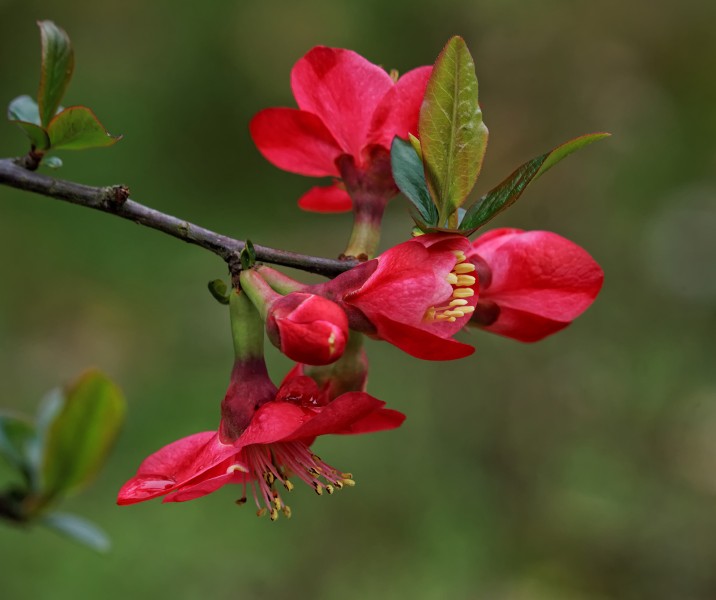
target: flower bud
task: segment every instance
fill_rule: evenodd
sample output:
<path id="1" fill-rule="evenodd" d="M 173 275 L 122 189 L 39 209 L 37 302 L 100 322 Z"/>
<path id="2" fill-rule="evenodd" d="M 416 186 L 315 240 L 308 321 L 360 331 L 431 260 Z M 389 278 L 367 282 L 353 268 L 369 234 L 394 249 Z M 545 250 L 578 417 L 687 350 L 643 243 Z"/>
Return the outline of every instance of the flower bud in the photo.
<path id="1" fill-rule="evenodd" d="M 348 337 L 348 320 L 344 311 L 335 303 L 320 296 L 302 292 L 294 292 L 273 302 L 268 311 L 266 322 L 266 330 L 270 341 L 288 357 L 298 362 L 313 365 L 323 365 L 332 363 L 342 356 Z"/>

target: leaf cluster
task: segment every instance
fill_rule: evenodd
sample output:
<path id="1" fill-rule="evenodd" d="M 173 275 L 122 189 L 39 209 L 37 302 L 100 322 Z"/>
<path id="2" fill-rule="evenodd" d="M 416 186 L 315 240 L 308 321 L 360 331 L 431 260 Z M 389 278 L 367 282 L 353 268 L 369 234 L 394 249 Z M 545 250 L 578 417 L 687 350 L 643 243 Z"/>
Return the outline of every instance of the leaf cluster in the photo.
<path id="1" fill-rule="evenodd" d="M 93 480 L 105 462 L 123 422 L 126 407 L 124 398 L 118 387 L 101 372 L 93 370 L 85 373 L 65 389 L 55 389 L 44 398 L 35 421 L 14 414 L 0 413 L 0 454 L 18 475 L 19 481 L 0 494 L 0 517 L 21 524 L 37 523 L 53 529 L 99 551 L 106 551 L 109 547 L 108 537 L 93 524 L 75 515 L 54 512 L 53 508 L 63 499 L 79 491 Z"/>
<path id="2" fill-rule="evenodd" d="M 438 57 L 428 82 L 419 120 L 419 140 L 412 136 L 408 142 L 396 137 L 391 148 L 391 162 L 395 182 L 417 211 L 413 218 L 422 232 L 451 232 L 470 235 L 510 206 L 520 197 L 527 186 L 572 152 L 610 135 L 606 133 L 587 134 L 571 140 L 521 165 L 501 183 L 481 197 L 466 210 L 461 208 L 474 186 L 480 173 L 486 150 L 488 134 L 478 102 L 478 84 L 472 57 L 463 39 L 456 36 L 450 39 Z"/>

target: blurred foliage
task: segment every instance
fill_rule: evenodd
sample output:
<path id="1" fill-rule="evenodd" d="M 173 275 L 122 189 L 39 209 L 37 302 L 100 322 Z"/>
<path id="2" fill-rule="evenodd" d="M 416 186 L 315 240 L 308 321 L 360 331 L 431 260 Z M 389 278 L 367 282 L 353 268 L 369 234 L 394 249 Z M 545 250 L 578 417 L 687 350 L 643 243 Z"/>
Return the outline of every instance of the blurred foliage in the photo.
<path id="1" fill-rule="evenodd" d="M 30 413 L 25 401 L 92 363 L 121 383 L 131 403 L 127 426 L 107 469 L 87 492 L 67 503 L 68 508 L 104 524 L 115 544 L 109 559 L 97 559 L 41 531 L 32 535 L 6 528 L 0 531 L 3 598 L 237 598 L 484 598 L 492 600 L 709 599 L 716 597 L 716 384 L 714 370 L 716 227 L 716 83 L 713 77 L 715 4 L 702 0 L 674 2 L 500 1 L 437 0 L 177 3 L 0 0 L 0 87 L 3 103 L 37 85 L 36 19 L 54 19 L 72 35 L 78 65 L 69 94 L 96 108 L 111 131 L 125 134 L 121 145 L 84 154 L 66 154 L 61 176 L 94 185 L 127 183 L 138 200 L 231 235 L 304 252 L 336 255 L 348 236 L 347 216 L 300 213 L 294 202 L 314 182 L 275 169 L 261 158 L 248 136 L 247 123 L 257 109 L 292 104 L 288 70 L 314 44 L 348 47 L 389 68 L 409 69 L 432 61 L 450 35 L 463 34 L 475 60 L 490 147 L 474 199 L 496 185 L 516 164 L 584 131 L 611 131 L 614 135 L 541 178 L 521 201 L 493 224 L 554 231 L 586 247 L 606 270 L 606 285 L 596 304 L 567 330 L 533 347 L 475 332 L 476 355 L 457 364 L 420 364 L 387 345 L 370 344 L 372 392 L 409 416 L 401 430 L 370 437 L 321 440 L 320 456 L 357 476 L 358 487 L 330 498 L 294 491 L 294 519 L 274 525 L 232 505 L 232 489 L 176 507 L 152 503 L 119 509 L 113 505 L 116 491 L 148 453 L 184 435 L 215 428 L 232 361 L 227 315 L 206 290 L 207 280 L 226 276 L 224 265 L 210 254 L 102 214 L 0 187 L 0 394 L 6 407 Z M 406 200 L 396 200 L 388 210 L 383 245 L 397 243 L 411 231 Z M 21 132 L 0 123 L 0 156 L 26 152 Z M 288 364 L 273 354 L 270 367 L 278 379 Z"/>

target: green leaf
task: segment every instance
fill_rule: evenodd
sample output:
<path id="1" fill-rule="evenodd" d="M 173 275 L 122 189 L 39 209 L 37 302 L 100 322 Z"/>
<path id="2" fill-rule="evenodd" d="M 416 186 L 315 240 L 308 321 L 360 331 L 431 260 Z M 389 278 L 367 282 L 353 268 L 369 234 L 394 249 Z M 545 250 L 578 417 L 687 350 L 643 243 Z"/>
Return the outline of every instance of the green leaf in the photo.
<path id="1" fill-rule="evenodd" d="M 416 208 L 423 223 L 432 226 L 437 225 L 438 213 L 427 186 L 422 162 L 411 143 L 395 137 L 391 147 L 391 161 L 393 176 L 397 186 L 400 190 L 412 203 Z"/>
<path id="2" fill-rule="evenodd" d="M 41 118 L 41 124 L 47 127 L 56 113 L 74 70 L 74 56 L 71 42 L 68 35 L 51 21 L 37 21 L 41 33 L 42 55 L 41 75 L 38 96 L 39 113 Z"/>
<path id="3" fill-rule="evenodd" d="M 60 409 L 51 420 L 45 434 L 42 450 L 42 492 L 45 497 L 50 497 L 71 492 L 89 483 L 101 468 L 122 424 L 125 410 L 125 401 L 119 389 L 104 375 L 97 371 L 89 371 L 82 376 L 66 391 Z"/>
<path id="4" fill-rule="evenodd" d="M 248 238 L 245 243 L 245 247 L 241 250 L 240 257 L 241 267 L 245 270 L 253 267 L 256 261 L 256 255 L 255 250 L 253 244 Z"/>
<path id="5" fill-rule="evenodd" d="M 7 115 L 9 120 L 19 126 L 30 140 L 33 147 L 39 150 L 44 150 L 49 148 L 49 138 L 45 130 L 41 127 L 38 107 L 34 99 L 27 95 L 23 95 L 12 100 L 8 107 L 8 111 Z"/>
<path id="6" fill-rule="evenodd" d="M 42 164 L 47 167 L 53 169 L 60 169 L 63 165 L 63 161 L 58 157 L 54 156 L 50 156 L 45 158 Z"/>
<path id="7" fill-rule="evenodd" d="M 227 285 L 224 281 L 220 279 L 209 281 L 208 288 L 213 297 L 221 304 L 228 305 L 230 301 L 229 298 Z"/>
<path id="8" fill-rule="evenodd" d="M 111 136 L 90 109 L 83 106 L 74 106 L 66 109 L 54 117 L 47 128 L 52 149 L 78 150 L 96 147 L 103 147 L 113 145 L 123 136 Z"/>
<path id="9" fill-rule="evenodd" d="M 41 523 L 47 527 L 98 552 L 105 553 L 110 549 L 111 543 L 107 534 L 98 527 L 89 521 L 72 514 L 54 512 L 47 515 L 42 518 Z"/>
<path id="10" fill-rule="evenodd" d="M 19 471 L 28 479 L 32 467 L 32 463 L 29 453 L 32 440 L 35 438 L 35 430 L 29 419 L 5 413 L 7 414 L 0 414 L 0 453 L 9 462 L 11 466 Z"/>
<path id="11" fill-rule="evenodd" d="M 573 152 L 589 144 L 609 136 L 609 133 L 595 133 L 578 137 L 563 144 L 546 153 L 523 164 L 499 185 L 491 190 L 470 207 L 461 222 L 460 229 L 471 233 L 492 219 L 510 206 L 518 199 L 529 184 L 538 178 L 558 162 Z"/>
<path id="12" fill-rule="evenodd" d="M 463 39 L 457 36 L 450 39 L 438 57 L 429 80 L 420 113 L 419 124 L 420 139 L 428 185 L 439 211 L 441 224 L 463 203 L 474 185 L 480 171 L 486 148 L 488 131 L 482 120 L 482 113 L 478 104 L 478 85 L 472 57 Z"/>

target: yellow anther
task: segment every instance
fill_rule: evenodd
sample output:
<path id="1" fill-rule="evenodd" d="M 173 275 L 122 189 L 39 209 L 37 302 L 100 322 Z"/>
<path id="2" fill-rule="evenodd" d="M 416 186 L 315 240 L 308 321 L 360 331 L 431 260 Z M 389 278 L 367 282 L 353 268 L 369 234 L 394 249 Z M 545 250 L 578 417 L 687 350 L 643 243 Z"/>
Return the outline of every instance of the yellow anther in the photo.
<path id="1" fill-rule="evenodd" d="M 459 288 L 454 290 L 452 296 L 455 298 L 468 298 L 474 296 L 474 290 L 470 288 Z"/>
<path id="2" fill-rule="evenodd" d="M 266 483 L 270 486 L 274 483 L 275 479 L 275 476 L 270 472 L 265 472 L 264 475 L 264 479 Z"/>
<path id="3" fill-rule="evenodd" d="M 353 479 L 349 478 L 344 478 L 342 481 L 343 484 L 348 486 L 350 487 L 354 487 L 356 483 Z"/>
<path id="4" fill-rule="evenodd" d="M 447 282 L 452 285 L 457 285 L 458 283 L 458 277 L 455 273 L 451 272 L 446 277 Z"/>
<path id="5" fill-rule="evenodd" d="M 460 306 L 464 306 L 468 304 L 468 301 L 463 299 L 454 299 L 456 300 L 452 300 L 449 304 L 450 307 Z"/>
<path id="6" fill-rule="evenodd" d="M 262 517 L 267 514 L 268 510 L 265 506 L 257 511 L 257 517 Z"/>
<path id="7" fill-rule="evenodd" d="M 450 319 L 451 317 L 448 315 L 444 313 L 442 314 L 436 315 L 434 320 L 439 321 L 445 321 Z"/>
<path id="8" fill-rule="evenodd" d="M 457 285 L 462 286 L 473 286 L 476 282 L 476 277 L 469 275 L 458 275 L 457 278 Z"/>
<path id="9" fill-rule="evenodd" d="M 341 477 L 345 479 L 353 479 L 353 477 L 352 473 L 348 472 L 344 473 L 341 473 Z"/>
<path id="10" fill-rule="evenodd" d="M 273 500 L 274 507 L 278 510 L 280 510 L 282 504 L 280 498 L 279 499 L 278 497 Z"/>
<path id="11" fill-rule="evenodd" d="M 334 492 L 334 488 L 331 484 L 327 484 L 325 487 L 329 495 L 332 495 Z"/>
<path id="12" fill-rule="evenodd" d="M 284 506 L 282 510 L 282 511 L 284 515 L 287 519 L 290 519 L 292 515 L 292 512 L 289 506 Z"/>
<path id="13" fill-rule="evenodd" d="M 466 260 L 466 255 L 461 251 L 455 251 L 453 252 L 456 257 L 457 261 L 455 262 L 460 263 Z"/>
<path id="14" fill-rule="evenodd" d="M 283 486 L 284 484 L 285 489 L 290 492 L 294 489 L 294 486 L 291 481 L 287 480 L 285 480 Z"/>
<path id="15" fill-rule="evenodd" d="M 278 510 L 274 509 L 273 508 L 270 512 L 270 517 L 271 521 L 276 521 L 278 518 Z"/>
<path id="16" fill-rule="evenodd" d="M 459 309 L 455 310 L 445 311 L 443 314 L 448 317 L 452 318 L 452 319 L 464 316 L 464 313 Z"/>
<path id="17" fill-rule="evenodd" d="M 321 496 L 323 493 L 323 487 L 321 484 L 317 483 L 316 483 L 314 488 L 317 495 Z"/>
<path id="18" fill-rule="evenodd" d="M 247 498 L 244 496 L 235 501 L 235 504 L 239 506 L 243 505 L 247 502 Z"/>
<path id="19" fill-rule="evenodd" d="M 453 269 L 454 272 L 458 274 L 463 274 L 470 273 L 476 270 L 475 264 L 470 263 L 457 263 Z"/>
<path id="20" fill-rule="evenodd" d="M 334 483 L 335 488 L 339 490 L 342 489 L 343 485 L 342 481 L 338 480 Z"/>
<path id="21" fill-rule="evenodd" d="M 475 307 L 469 306 L 464 306 L 459 309 L 460 311 L 463 315 L 471 313 L 475 311 Z"/>

